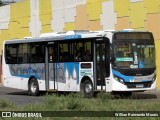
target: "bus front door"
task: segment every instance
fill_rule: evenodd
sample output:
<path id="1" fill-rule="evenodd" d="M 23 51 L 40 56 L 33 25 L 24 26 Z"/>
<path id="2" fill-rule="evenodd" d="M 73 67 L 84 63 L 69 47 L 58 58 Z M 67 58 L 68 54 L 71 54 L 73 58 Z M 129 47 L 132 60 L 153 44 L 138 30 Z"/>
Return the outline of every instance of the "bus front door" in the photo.
<path id="1" fill-rule="evenodd" d="M 57 54 L 57 49 L 56 44 L 50 43 L 48 46 L 48 73 L 45 73 L 48 75 L 49 83 L 49 89 L 52 90 L 57 90 L 56 79 L 56 68 Z"/>
<path id="2" fill-rule="evenodd" d="M 109 43 L 103 40 L 104 41 L 97 41 L 95 45 L 95 50 L 96 50 L 95 54 L 96 70 L 96 83 L 95 81 L 97 89 L 98 90 L 105 90 L 105 78 L 109 76 L 110 72 L 109 62 L 108 58 L 109 60 Z"/>

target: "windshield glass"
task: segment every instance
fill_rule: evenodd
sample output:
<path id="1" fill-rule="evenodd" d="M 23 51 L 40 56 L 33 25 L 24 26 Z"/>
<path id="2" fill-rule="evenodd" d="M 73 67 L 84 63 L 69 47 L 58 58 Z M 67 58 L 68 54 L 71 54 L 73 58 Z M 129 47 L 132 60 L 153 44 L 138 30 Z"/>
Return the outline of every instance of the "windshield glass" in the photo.
<path id="1" fill-rule="evenodd" d="M 155 66 L 155 47 L 153 42 L 143 41 L 145 42 L 140 41 L 142 42 L 131 41 L 133 42 L 116 41 L 118 42 L 114 43 L 114 49 L 115 59 L 115 63 L 116 67 L 120 68 L 121 69 L 133 69 L 150 68 L 154 68 Z"/>

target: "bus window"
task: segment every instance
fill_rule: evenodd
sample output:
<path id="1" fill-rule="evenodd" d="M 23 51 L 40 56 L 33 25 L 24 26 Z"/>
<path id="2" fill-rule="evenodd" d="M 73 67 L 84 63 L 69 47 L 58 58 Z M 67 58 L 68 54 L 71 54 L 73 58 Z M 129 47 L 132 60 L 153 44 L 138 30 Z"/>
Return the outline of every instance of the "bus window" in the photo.
<path id="1" fill-rule="evenodd" d="M 69 62 L 73 61 L 73 43 L 71 42 L 72 43 L 67 42 L 69 43 L 65 42 L 64 43 L 60 43 L 59 46 L 59 51 L 58 49 L 59 53 L 59 61 L 62 62 Z"/>
<path id="2" fill-rule="evenodd" d="M 29 44 L 31 45 L 30 48 L 30 53 L 31 51 L 30 56 L 31 54 L 30 58 L 30 62 L 33 63 L 43 63 L 45 61 L 45 57 L 44 44 L 42 43 L 31 43 L 33 44 Z"/>
<path id="3" fill-rule="evenodd" d="M 91 48 L 92 48 L 91 46 L 91 42 L 79 42 L 75 44 L 75 55 L 74 60 L 77 61 L 91 61 L 92 59 Z"/>
<path id="4" fill-rule="evenodd" d="M 84 61 L 91 61 L 91 51 L 90 50 L 86 50 L 84 53 L 84 56 L 83 57 Z"/>
<path id="5" fill-rule="evenodd" d="M 91 42 L 78 41 L 66 42 L 65 41 L 60 43 L 59 42 L 58 49 L 58 54 L 59 58 L 58 56 L 60 62 L 71 62 L 76 61 L 76 62 L 80 61 L 84 61 L 84 62 L 93 60 L 92 59 L 92 53 L 91 55 L 92 51 Z"/>
<path id="6" fill-rule="evenodd" d="M 48 57 L 48 61 L 49 63 L 56 62 L 57 62 L 57 45 L 50 45 L 48 48 L 48 53 L 49 53 Z"/>
<path id="7" fill-rule="evenodd" d="M 18 51 L 18 63 L 20 64 L 24 63 L 28 63 L 28 57 L 29 53 L 28 46 L 29 48 L 28 44 L 19 44 Z"/>
<path id="8" fill-rule="evenodd" d="M 133 63 L 132 47 L 132 44 L 128 42 L 122 42 L 120 43 L 116 43 L 115 52 L 116 50 L 116 65 L 121 68 L 125 69 L 129 69 L 130 67 Z"/>
<path id="9" fill-rule="evenodd" d="M 140 69 L 141 68 L 153 68 L 151 67 L 155 66 L 155 46 L 153 44 L 149 43 L 146 42 L 146 43 L 137 44 L 137 55 L 139 59 L 138 60 Z M 141 67 L 140 64 L 143 64 Z"/>
<path id="10" fill-rule="evenodd" d="M 49 47 L 48 50 L 49 55 L 48 58 L 49 62 L 53 62 L 53 47 Z"/>
<path id="11" fill-rule="evenodd" d="M 64 43 L 60 43 L 62 44 L 59 44 L 59 61 L 61 62 L 68 61 L 67 58 L 69 57 L 67 53 L 68 53 L 68 44 Z"/>
<path id="12" fill-rule="evenodd" d="M 6 63 L 9 64 L 17 64 L 17 45 L 13 44 L 15 45 L 6 45 L 6 52 L 5 50 L 6 56 Z"/>
<path id="13" fill-rule="evenodd" d="M 75 53 L 75 61 L 82 61 L 82 57 L 84 53 L 84 47 L 80 47 L 79 49 L 77 46 Z"/>

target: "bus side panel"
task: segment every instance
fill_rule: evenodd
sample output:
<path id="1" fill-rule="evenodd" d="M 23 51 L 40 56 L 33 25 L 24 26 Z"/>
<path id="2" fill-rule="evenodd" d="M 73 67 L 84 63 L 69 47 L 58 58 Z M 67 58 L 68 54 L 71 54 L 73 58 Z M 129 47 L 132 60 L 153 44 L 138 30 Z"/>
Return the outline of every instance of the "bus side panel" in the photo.
<path id="1" fill-rule="evenodd" d="M 80 82 L 79 83 L 81 83 L 81 81 L 85 76 L 89 77 L 93 84 L 94 87 L 94 80 L 97 80 L 95 79 L 94 78 L 93 66 L 93 62 L 81 62 L 79 65 L 80 70 L 79 71 L 79 76 Z M 80 90 L 80 84 L 79 85 L 79 92 Z"/>
<path id="2" fill-rule="evenodd" d="M 38 80 L 39 88 L 40 91 L 46 91 L 46 85 L 44 84 L 46 84 L 45 80 Z"/>
<path id="3" fill-rule="evenodd" d="M 7 77 L 4 79 L 8 80 L 3 84 L 8 87 L 17 88 L 25 90 L 28 90 L 28 82 L 29 78 L 33 76 L 34 77 L 38 80 L 39 85 L 39 89 L 42 90 L 46 89 L 45 88 L 45 68 L 44 70 L 45 67 L 43 63 L 38 63 L 40 64 L 10 64 L 8 68 L 8 72 L 4 72 L 7 74 L 8 75 L 3 75 Z M 39 81 L 40 79 L 41 81 L 41 82 Z M 7 84 L 7 85 L 4 84 L 8 83 Z M 6 73 L 11 73 L 9 74 Z M 44 82 L 42 82 L 43 80 Z"/>
<path id="4" fill-rule="evenodd" d="M 39 90 L 42 91 L 40 90 L 45 90 L 46 86 L 45 85 L 45 67 L 44 63 L 38 63 L 34 64 L 22 64 L 21 67 L 22 72 L 20 76 L 21 78 L 21 76 L 28 79 L 24 80 L 22 80 L 22 88 L 26 90 L 28 90 L 28 81 L 31 76 L 35 77 L 38 81 L 39 85 Z"/>
<path id="5" fill-rule="evenodd" d="M 78 91 L 79 89 L 78 84 L 79 86 L 79 62 L 67 62 L 65 63 L 57 63 L 56 66 L 56 73 L 57 83 L 58 81 L 57 85 L 58 91 Z"/>
<path id="6" fill-rule="evenodd" d="M 18 77 L 12 75 L 13 72 L 12 67 L 14 65 L 7 64 L 3 64 L 3 84 L 5 87 L 9 87 L 13 88 L 22 89 L 21 84 L 21 79 Z"/>

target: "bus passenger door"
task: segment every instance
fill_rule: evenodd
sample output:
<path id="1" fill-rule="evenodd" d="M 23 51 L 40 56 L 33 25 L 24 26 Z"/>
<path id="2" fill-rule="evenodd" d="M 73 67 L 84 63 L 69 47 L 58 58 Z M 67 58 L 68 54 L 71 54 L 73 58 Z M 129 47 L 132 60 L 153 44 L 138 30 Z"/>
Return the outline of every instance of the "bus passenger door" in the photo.
<path id="1" fill-rule="evenodd" d="M 95 55 L 94 59 L 95 57 L 96 69 L 95 67 L 96 71 L 95 69 L 96 73 L 96 82 L 95 82 L 97 86 L 96 86 L 97 88 L 95 89 L 100 90 L 105 90 L 105 78 L 108 77 L 109 77 L 110 73 L 109 53 L 109 42 L 107 38 L 104 38 L 103 40 L 97 41 L 96 40 L 95 49 Z M 105 39 L 106 39 L 105 42 L 104 39 Z"/>
<path id="2" fill-rule="evenodd" d="M 49 85 L 49 89 L 56 90 L 57 89 L 56 80 L 56 68 L 57 54 L 57 44 L 53 43 L 55 42 L 50 42 L 48 46 L 48 73 Z"/>

